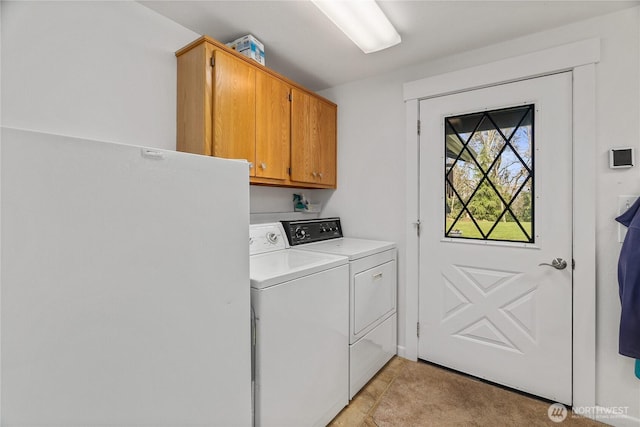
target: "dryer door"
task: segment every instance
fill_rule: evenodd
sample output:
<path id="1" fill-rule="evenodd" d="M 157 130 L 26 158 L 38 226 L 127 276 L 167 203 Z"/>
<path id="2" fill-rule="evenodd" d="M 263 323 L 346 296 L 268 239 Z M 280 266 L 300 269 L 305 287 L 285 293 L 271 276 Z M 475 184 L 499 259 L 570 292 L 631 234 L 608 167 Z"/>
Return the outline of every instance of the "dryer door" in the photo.
<path id="1" fill-rule="evenodd" d="M 354 293 L 353 334 L 356 335 L 366 332 L 367 328 L 386 315 L 391 313 L 395 310 L 396 304 L 396 284 L 395 259 L 368 269 L 354 275 Z"/>

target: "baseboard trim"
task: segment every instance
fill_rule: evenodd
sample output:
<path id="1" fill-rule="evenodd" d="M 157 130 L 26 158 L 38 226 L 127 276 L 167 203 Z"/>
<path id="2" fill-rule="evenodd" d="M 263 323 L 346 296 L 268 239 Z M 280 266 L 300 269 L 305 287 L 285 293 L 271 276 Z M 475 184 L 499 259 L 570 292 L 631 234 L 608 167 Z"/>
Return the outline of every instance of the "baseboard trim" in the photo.
<path id="1" fill-rule="evenodd" d="M 417 358 L 410 357 L 408 356 L 406 347 L 398 345 L 397 348 L 397 355 L 400 357 L 413 361 L 417 361 Z"/>
<path id="2" fill-rule="evenodd" d="M 581 416 L 592 419 L 610 425 L 614 427 L 640 427 L 640 418 L 633 417 L 628 415 L 599 415 L 598 413 L 602 414 L 606 414 L 609 408 L 600 406 L 595 406 L 597 414 L 578 414 Z"/>

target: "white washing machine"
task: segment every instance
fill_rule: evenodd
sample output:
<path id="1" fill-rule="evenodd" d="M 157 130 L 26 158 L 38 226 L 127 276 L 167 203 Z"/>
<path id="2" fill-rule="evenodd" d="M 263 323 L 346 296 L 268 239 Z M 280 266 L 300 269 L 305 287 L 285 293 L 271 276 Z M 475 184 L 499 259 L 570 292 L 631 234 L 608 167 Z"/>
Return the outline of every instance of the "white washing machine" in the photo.
<path id="1" fill-rule="evenodd" d="M 348 403 L 349 338 L 348 297 L 348 257 L 290 249 L 280 223 L 251 225 L 250 230 L 250 263 L 251 297 L 254 331 L 254 425 L 261 427 L 283 427 L 326 426 Z"/>
<path id="2" fill-rule="evenodd" d="M 349 257 L 350 270 L 349 279 L 349 305 L 350 309 L 349 346 L 349 400 L 397 353 L 397 254 L 396 243 L 343 237 L 340 218 L 329 218 L 292 221 L 282 221 L 289 242 L 292 248 L 318 253 L 325 253 Z"/>

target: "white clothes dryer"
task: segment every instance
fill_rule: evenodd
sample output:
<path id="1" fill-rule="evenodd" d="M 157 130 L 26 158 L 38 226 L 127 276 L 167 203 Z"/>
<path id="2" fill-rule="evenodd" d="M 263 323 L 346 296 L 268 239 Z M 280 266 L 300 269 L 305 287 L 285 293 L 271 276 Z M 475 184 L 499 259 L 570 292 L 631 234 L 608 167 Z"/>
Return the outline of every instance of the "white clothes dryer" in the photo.
<path id="1" fill-rule="evenodd" d="M 349 258 L 349 325 L 349 400 L 397 353 L 397 254 L 396 243 L 390 242 L 343 237 L 340 218 L 328 218 L 293 221 L 282 221 L 288 240 L 292 248 L 313 252 L 345 256 Z"/>
<path id="2" fill-rule="evenodd" d="M 254 412 L 255 426 L 262 427 L 303 426 L 326 426 L 348 403 L 348 277 L 348 259 L 342 256 L 290 249 L 280 223 L 254 225 L 250 226 L 250 262 L 251 300 L 253 317 L 254 369 Z"/>

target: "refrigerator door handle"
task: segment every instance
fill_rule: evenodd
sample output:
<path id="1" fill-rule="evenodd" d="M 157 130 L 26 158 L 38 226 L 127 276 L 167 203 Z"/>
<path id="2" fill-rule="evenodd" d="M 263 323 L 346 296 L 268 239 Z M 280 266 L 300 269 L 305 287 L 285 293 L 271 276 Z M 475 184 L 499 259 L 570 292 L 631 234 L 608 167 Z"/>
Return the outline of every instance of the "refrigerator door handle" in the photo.
<path id="1" fill-rule="evenodd" d="M 165 156 L 163 152 L 147 148 L 143 148 L 142 147 L 141 152 L 142 157 L 157 160 L 163 160 Z"/>

